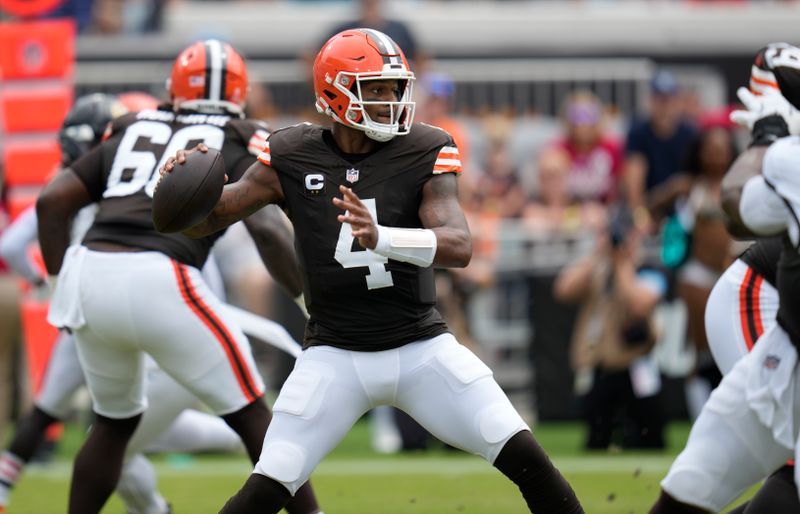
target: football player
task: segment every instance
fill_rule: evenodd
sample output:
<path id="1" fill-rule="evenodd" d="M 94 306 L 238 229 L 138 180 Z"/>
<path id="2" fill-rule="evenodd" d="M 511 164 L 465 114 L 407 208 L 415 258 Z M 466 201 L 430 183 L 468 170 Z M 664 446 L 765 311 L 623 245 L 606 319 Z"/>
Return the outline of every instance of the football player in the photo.
<path id="1" fill-rule="evenodd" d="M 262 400 L 263 383 L 256 370 L 247 339 L 199 273 L 218 234 L 200 239 L 156 233 L 151 220 L 151 203 L 159 165 L 177 150 L 202 142 L 220 151 L 228 165 L 228 177 L 235 182 L 252 163 L 266 133 L 263 123 L 243 119 L 242 111 L 248 90 L 245 60 L 229 45 L 213 39 L 189 45 L 176 59 L 168 84 L 172 103 L 162 108 L 131 113 L 113 121 L 107 140 L 62 171 L 45 187 L 37 202 L 40 244 L 48 274 L 58 276 L 47 320 L 69 330 L 75 335 L 78 354 L 93 401 L 96 421 L 75 462 L 68 512 L 85 514 L 99 512 L 117 483 L 125 449 L 147 405 L 144 391 L 145 355 L 218 414 L 239 434 L 252 460 L 257 460 L 271 414 Z M 286 283 L 300 284 L 290 240 L 272 238 L 270 271 Z M 68 247 L 70 222 L 78 210 L 95 201 L 98 205 L 97 216 L 79 246 Z M 296 514 L 308 514 L 320 511 L 308 484 L 286 509 Z M 258 222 L 247 227 L 258 234 Z"/>
<path id="2" fill-rule="evenodd" d="M 242 447 L 238 436 L 218 417 L 191 409 L 197 402 L 191 394 L 157 367 L 148 370 L 148 399 L 155 399 L 155 408 L 148 409 L 129 446 L 118 489 L 129 514 L 162 514 L 168 511 L 167 501 L 157 492 L 155 471 L 150 463 L 137 452 L 145 448 L 150 451 L 237 451 Z M 72 335 L 63 331 L 55 343 L 31 412 L 21 419 L 8 449 L 0 455 L 0 512 L 8 506 L 11 489 L 19 479 L 26 464 L 44 439 L 46 430 L 54 423 L 65 418 L 75 392 L 85 384 Z M 62 166 L 66 167 L 99 143 L 112 119 L 126 112 L 157 108 L 158 100 L 143 93 L 125 93 L 115 97 L 103 94 L 92 94 L 79 98 L 66 117 L 59 132 L 59 142 L 62 152 Z M 0 236 L 0 255 L 12 269 L 37 289 L 47 289 L 41 272 L 27 249 L 38 237 L 35 206 L 30 206 Z M 243 327 L 243 332 L 259 337 L 255 341 L 268 341 L 273 344 L 290 336 L 280 326 L 258 317 L 256 322 Z M 224 298 L 224 287 L 212 255 L 203 268 L 204 278 L 217 296 Z M 73 225 L 72 241 L 79 243 L 94 216 L 94 207 L 90 205 Z M 272 223 L 268 214 L 259 220 L 252 218 L 247 223 Z M 266 234 L 274 233 L 276 229 L 266 226 L 258 232 Z"/>
<path id="3" fill-rule="evenodd" d="M 776 88 L 754 89 L 758 96 L 742 88 L 739 93 L 748 111 L 736 113 L 733 120 L 751 125 L 753 138 L 750 148 L 734 163 L 724 182 L 723 206 L 730 217 L 732 232 L 738 235 L 773 236 L 783 233 L 775 277 L 778 300 L 776 321 L 760 338 L 749 354 L 739 359 L 710 398 L 693 428 L 685 450 L 679 455 L 662 484 L 662 493 L 650 514 L 719 512 L 754 483 L 777 470 L 749 505 L 736 511 L 748 513 L 796 512 L 798 508 L 797 490 L 789 485 L 789 473 L 783 464 L 798 453 L 797 424 L 800 412 L 797 349 L 800 339 L 798 324 L 797 299 L 798 241 L 797 209 L 800 205 L 800 186 L 794 169 L 800 161 L 797 136 L 789 136 L 796 131 L 800 101 L 800 49 L 786 45 L 771 45 L 762 53 L 767 66 L 774 73 Z M 757 321 L 751 316 L 743 316 L 744 342 L 758 334 Z M 756 284 L 750 283 L 739 290 L 745 297 Z M 765 252 L 762 246 L 761 257 L 774 258 Z"/>
<path id="4" fill-rule="evenodd" d="M 774 325 L 778 304 L 778 294 L 775 288 L 778 258 L 782 247 L 780 236 L 769 239 L 761 239 L 747 249 L 726 271 L 716 283 L 707 302 L 705 316 L 705 326 L 710 348 L 716 363 L 722 373 L 727 374 L 739 359 L 748 353 L 762 334 Z M 750 90 L 741 92 L 746 106 L 764 94 L 780 94 L 774 73 L 767 66 L 766 54 L 788 46 L 783 43 L 773 43 L 759 51 L 751 67 Z M 753 130 L 754 113 L 748 110 L 740 110 L 732 113 L 732 120 Z M 729 225 L 733 236 L 747 239 L 749 234 L 738 233 L 736 225 Z M 727 175 L 725 192 L 731 189 L 731 175 Z"/>
<path id="5" fill-rule="evenodd" d="M 414 77 L 400 47 L 386 35 L 370 28 L 340 31 L 323 46 L 312 66 L 317 109 L 334 119 L 332 129 L 304 123 L 272 133 L 256 163 L 235 183 L 226 185 L 219 202 L 206 220 L 185 232 L 195 237 L 204 237 L 273 202 L 285 205 L 292 220 L 304 279 L 305 298 L 309 314 L 304 351 L 280 392 L 258 464 L 244 486 L 221 511 L 225 513 L 277 513 L 299 490 L 321 459 L 339 442 L 362 413 L 382 404 L 403 409 L 442 441 L 485 458 L 518 485 L 531 511 L 555 514 L 584 512 L 571 488 L 550 461 L 483 362 L 455 340 L 435 307 L 433 267 L 465 267 L 472 252 L 470 233 L 457 199 L 457 175 L 461 170 L 458 149 L 448 133 L 430 125 L 412 124 L 415 106 L 411 98 Z M 161 172 L 172 172 L 176 162 L 185 162 L 186 151 L 168 160 Z"/>

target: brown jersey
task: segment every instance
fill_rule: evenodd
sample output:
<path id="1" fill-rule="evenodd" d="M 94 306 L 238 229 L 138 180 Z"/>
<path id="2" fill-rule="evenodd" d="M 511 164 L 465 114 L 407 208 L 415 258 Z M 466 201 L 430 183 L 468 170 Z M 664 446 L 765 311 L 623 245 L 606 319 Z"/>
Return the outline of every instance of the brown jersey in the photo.
<path id="1" fill-rule="evenodd" d="M 758 240 L 741 254 L 739 258 L 760 275 L 773 287 L 776 285 L 776 277 L 779 258 L 783 246 L 781 237 L 773 237 Z"/>
<path id="2" fill-rule="evenodd" d="M 95 221 L 84 238 L 84 243 L 97 242 L 109 242 L 136 248 L 158 251 L 178 261 L 198 268 L 202 267 L 214 242 L 223 231 L 197 240 L 178 234 L 161 234 L 153 227 L 151 210 L 153 191 L 158 178 L 158 169 L 180 149 L 189 149 L 201 142 L 221 151 L 230 181 L 238 180 L 244 172 L 255 160 L 268 134 L 265 123 L 252 120 L 244 120 L 223 115 L 209 115 L 186 111 L 146 110 L 122 116 L 113 122 L 108 139 L 70 166 L 85 185 L 92 198 L 99 206 Z"/>
<path id="3" fill-rule="evenodd" d="M 342 197 L 337 188 L 341 185 L 351 187 L 369 209 L 379 224 L 390 227 L 423 228 L 418 214 L 424 184 L 436 173 L 460 172 L 455 143 L 447 133 L 437 128 L 421 124 L 414 125 L 410 133 L 380 145 L 377 151 L 360 158 L 341 154 L 336 148 L 328 129 L 309 124 L 302 124 L 273 132 L 260 159 L 277 172 L 283 191 L 288 214 L 294 225 L 299 259 L 303 269 L 305 295 L 310 315 L 305 338 L 306 345 L 329 345 L 358 351 L 379 351 L 430 338 L 448 331 L 435 306 L 436 297 L 432 269 L 392 260 L 360 247 L 349 226 L 338 221 L 337 216 L 343 212 L 332 203 L 333 197 Z"/>

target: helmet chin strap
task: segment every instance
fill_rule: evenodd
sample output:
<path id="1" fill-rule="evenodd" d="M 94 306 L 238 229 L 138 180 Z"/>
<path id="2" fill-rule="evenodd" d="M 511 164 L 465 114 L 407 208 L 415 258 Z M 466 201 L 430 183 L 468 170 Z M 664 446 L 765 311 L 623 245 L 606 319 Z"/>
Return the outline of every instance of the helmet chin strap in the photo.
<path id="1" fill-rule="evenodd" d="M 398 135 L 399 127 L 399 123 L 389 124 L 383 124 L 373 121 L 365 109 L 364 111 L 362 120 L 363 126 L 359 127 L 354 125 L 354 128 L 359 128 L 371 139 L 380 142 L 385 142 L 389 141 Z"/>
<path id="2" fill-rule="evenodd" d="M 380 142 L 386 142 L 394 138 L 397 134 L 393 134 L 377 131 L 373 129 L 363 129 L 366 136 L 373 140 Z"/>

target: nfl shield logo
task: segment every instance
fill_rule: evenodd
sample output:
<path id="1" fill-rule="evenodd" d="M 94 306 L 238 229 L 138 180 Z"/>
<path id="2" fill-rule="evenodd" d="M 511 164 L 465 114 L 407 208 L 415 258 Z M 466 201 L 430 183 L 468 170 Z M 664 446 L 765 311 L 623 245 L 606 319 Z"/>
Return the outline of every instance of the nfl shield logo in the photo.
<path id="1" fill-rule="evenodd" d="M 359 170 L 354 168 L 353 168 L 346 170 L 346 180 L 351 183 L 353 183 L 359 180 Z"/>
<path id="2" fill-rule="evenodd" d="M 773 370 L 777 369 L 781 361 L 781 359 L 777 356 L 769 354 L 764 361 L 764 367 L 769 370 Z"/>

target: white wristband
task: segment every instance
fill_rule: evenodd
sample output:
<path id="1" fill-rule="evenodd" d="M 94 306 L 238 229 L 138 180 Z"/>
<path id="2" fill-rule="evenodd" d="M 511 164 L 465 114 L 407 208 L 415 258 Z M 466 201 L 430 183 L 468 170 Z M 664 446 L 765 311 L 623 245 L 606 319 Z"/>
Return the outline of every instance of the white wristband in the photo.
<path id="1" fill-rule="evenodd" d="M 374 252 L 394 260 L 410 263 L 424 268 L 432 265 L 437 249 L 437 241 L 435 233 L 429 229 L 416 229 L 387 227 L 378 224 L 378 240 Z"/>

